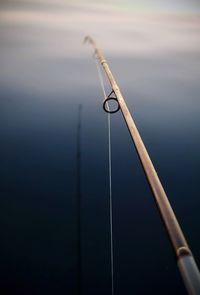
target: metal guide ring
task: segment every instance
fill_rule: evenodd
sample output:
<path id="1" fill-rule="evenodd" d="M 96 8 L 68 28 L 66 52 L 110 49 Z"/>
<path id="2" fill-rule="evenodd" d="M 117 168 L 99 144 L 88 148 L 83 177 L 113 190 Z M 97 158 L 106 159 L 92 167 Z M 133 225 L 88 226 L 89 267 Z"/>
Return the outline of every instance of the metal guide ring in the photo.
<path id="1" fill-rule="evenodd" d="M 117 97 L 112 97 L 108 96 L 103 102 L 103 107 L 104 111 L 111 114 L 111 113 L 115 113 L 119 111 L 120 107 L 117 99 L 115 98 Z M 107 104 L 109 100 L 113 100 L 117 102 L 117 105 L 115 109 L 111 110 L 108 108 Z"/>

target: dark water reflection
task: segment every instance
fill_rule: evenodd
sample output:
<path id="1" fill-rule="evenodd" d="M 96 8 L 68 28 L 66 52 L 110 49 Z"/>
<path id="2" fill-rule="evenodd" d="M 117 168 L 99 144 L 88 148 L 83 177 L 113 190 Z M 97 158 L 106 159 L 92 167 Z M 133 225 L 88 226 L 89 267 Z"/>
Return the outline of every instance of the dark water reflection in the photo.
<path id="1" fill-rule="evenodd" d="M 54 29 L 46 29 L 47 24 L 38 17 L 38 25 L 23 18 L 27 12 L 15 20 L 16 14 L 10 22 L 9 13 L 16 12 L 16 5 L 4 5 L 1 14 L 1 44 L 0 105 L 1 113 L 0 136 L 1 148 L 0 152 L 1 192 L 0 204 L 1 232 L 1 246 L 0 289 L 3 294 L 76 294 L 77 285 L 77 129 L 79 104 L 82 104 L 81 137 L 81 208 L 82 286 L 83 294 L 110 294 L 109 222 L 107 133 L 106 116 L 102 109 L 102 96 L 90 50 L 81 46 L 82 39 L 87 28 L 77 30 L 76 23 L 72 26 L 70 22 Z M 199 132 L 200 94 L 199 77 L 199 53 L 194 41 L 189 49 L 181 50 L 181 46 L 172 50 L 150 54 L 126 53 L 119 54 L 107 45 L 109 61 L 150 154 L 197 261 L 200 266 L 199 211 L 200 206 L 199 193 L 200 141 Z M 148 187 L 121 114 L 112 115 L 113 181 L 115 280 L 116 294 L 184 294 L 184 290 L 169 243 Z M 112 36 L 116 43 L 119 37 L 112 28 L 105 37 Z M 80 7 L 74 8 L 71 4 L 68 16 L 82 11 Z M 144 34 L 138 33 L 138 41 L 149 34 L 145 30 Z M 28 13 L 38 7 L 30 2 Z M 43 10 L 47 12 L 56 10 L 47 6 L 43 5 Z M 196 36 L 199 27 L 195 26 L 191 31 Z M 97 26 L 95 34 L 104 40 Z M 187 30 L 184 38 L 191 41 Z M 126 32 L 125 38 L 129 43 L 130 35 Z M 58 19 L 63 4 L 59 5 Z M 21 13 L 24 3 L 17 11 Z M 191 25 L 189 20 L 184 26 Z M 125 32 L 123 26 L 120 31 Z"/>

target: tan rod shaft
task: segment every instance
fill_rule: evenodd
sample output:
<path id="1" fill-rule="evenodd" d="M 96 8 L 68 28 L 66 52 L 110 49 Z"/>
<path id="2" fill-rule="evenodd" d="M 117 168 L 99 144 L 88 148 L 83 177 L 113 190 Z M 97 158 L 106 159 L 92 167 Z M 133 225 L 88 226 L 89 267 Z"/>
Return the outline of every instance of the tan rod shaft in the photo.
<path id="1" fill-rule="evenodd" d="M 122 113 L 133 141 L 140 160 L 147 179 L 153 194 L 154 199 L 156 203 L 165 226 L 176 255 L 179 269 L 186 287 L 189 294 L 195 295 L 200 294 L 200 276 L 198 268 L 193 257 L 192 253 L 189 248 L 185 238 L 174 213 L 161 183 L 150 158 L 143 142 L 132 117 L 125 102 L 123 97 L 104 56 L 102 51 L 98 48 L 95 42 L 91 37 L 87 36 L 85 40 L 92 44 L 95 50 L 96 57 L 98 58 L 107 76 L 120 107 Z"/>

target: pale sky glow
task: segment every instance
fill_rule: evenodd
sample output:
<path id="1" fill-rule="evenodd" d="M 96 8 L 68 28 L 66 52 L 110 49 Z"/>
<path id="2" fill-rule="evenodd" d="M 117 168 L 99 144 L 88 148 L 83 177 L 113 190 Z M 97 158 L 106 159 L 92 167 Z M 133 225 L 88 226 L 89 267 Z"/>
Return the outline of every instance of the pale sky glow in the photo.
<path id="1" fill-rule="evenodd" d="M 75 1 L 70 0 L 66 1 L 62 0 L 54 1 L 47 0 L 39 1 L 26 0 L 26 1 L 11 0 L 0 4 L 0 31 L 1 29 L 0 42 L 2 45 L 0 58 L 1 70 L 0 77 L 4 82 L 13 80 L 13 83 L 28 85 L 33 82 L 31 69 L 37 66 L 41 59 L 56 60 L 88 58 L 88 45 L 83 46 L 82 43 L 84 36 L 89 34 L 95 38 L 108 56 L 131 57 L 153 57 L 165 55 L 186 53 L 197 54 L 200 52 L 200 19 L 198 13 L 198 6 L 197 1 L 158 1 L 154 0 L 148 1 Z M 18 76 L 17 68 L 24 68 L 25 75 Z M 64 84 L 65 76 L 59 78 Z M 43 87 L 37 83 L 37 87 Z"/>
<path id="2" fill-rule="evenodd" d="M 104 45 L 108 51 L 113 51 L 113 54 L 118 54 L 124 50 L 128 54 L 136 53 L 141 54 L 151 51 L 157 53 L 161 50 L 179 50 L 183 51 L 188 50 L 198 50 L 199 46 L 199 35 L 200 21 L 198 16 L 191 14 L 192 8 L 197 6 L 195 1 L 189 5 L 187 1 L 176 1 L 176 6 L 173 1 L 168 1 L 166 8 L 167 13 L 170 8 L 176 15 L 172 13 L 160 14 L 156 12 L 156 7 L 164 7 L 164 1 L 150 1 L 151 6 L 148 1 L 140 1 L 139 5 L 137 1 L 104 1 L 100 3 L 99 1 L 64 1 L 59 0 L 56 4 L 56 9 L 53 9 L 56 3 L 52 1 L 43 1 L 41 6 L 41 1 L 33 1 L 30 0 L 25 2 L 21 1 L 21 5 L 8 6 L 0 11 L 0 24 L 4 26 L 11 24 L 17 26 L 24 26 L 24 30 L 27 26 L 32 26 L 32 29 L 41 29 L 36 36 L 32 35 L 31 38 L 37 38 L 41 45 L 41 50 L 43 42 L 50 42 L 50 40 L 44 41 L 42 34 L 50 32 L 66 31 L 66 38 L 71 40 L 66 47 L 60 48 L 61 54 L 63 49 L 63 54 L 74 54 L 84 35 L 90 34 L 103 41 Z M 126 8 L 130 6 L 131 10 L 119 10 L 120 6 Z M 180 14 L 183 10 L 186 12 L 188 8 L 188 13 Z M 126 34 L 130 34 L 130 39 L 126 38 Z M 141 6 L 146 9 L 144 11 L 140 10 Z M 70 34 L 72 30 L 74 37 Z M 181 10 L 177 11 L 178 6 Z M 16 0 L 12 3 L 18 2 Z"/>

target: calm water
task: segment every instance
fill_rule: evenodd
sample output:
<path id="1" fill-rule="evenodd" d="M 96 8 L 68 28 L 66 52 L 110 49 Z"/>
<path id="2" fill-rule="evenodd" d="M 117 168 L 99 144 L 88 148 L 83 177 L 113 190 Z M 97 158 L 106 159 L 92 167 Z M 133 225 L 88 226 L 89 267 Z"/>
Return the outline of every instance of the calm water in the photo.
<path id="1" fill-rule="evenodd" d="M 80 143 L 81 211 L 82 294 L 111 294 L 110 269 L 108 159 L 107 115 L 102 111 L 102 96 L 91 48 L 81 44 L 85 34 L 91 33 L 103 48 L 152 159 L 199 266 L 200 264 L 199 212 L 200 204 L 200 184 L 199 180 L 200 158 L 199 154 L 200 144 L 199 128 L 200 118 L 200 83 L 199 18 L 197 1 L 192 1 L 190 5 L 176 1 L 167 8 L 167 14 L 162 13 L 162 5 L 157 7 L 156 1 L 152 1 L 151 9 L 146 3 L 138 10 L 127 1 L 125 6 L 119 1 L 116 7 L 98 2 L 66 2 L 1 1 L 0 10 L 0 144 L 1 197 L 0 202 L 1 236 L 0 290 L 2 294 L 77 294 L 77 152 L 78 108 L 82 106 Z M 114 262 L 115 294 L 185 294 L 172 250 L 138 160 L 125 124 L 120 112 L 112 116 L 113 198 L 114 240 Z"/>

